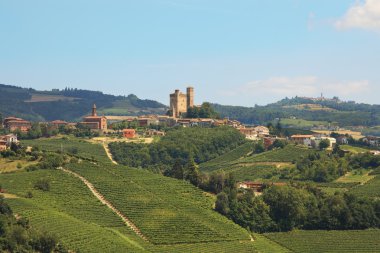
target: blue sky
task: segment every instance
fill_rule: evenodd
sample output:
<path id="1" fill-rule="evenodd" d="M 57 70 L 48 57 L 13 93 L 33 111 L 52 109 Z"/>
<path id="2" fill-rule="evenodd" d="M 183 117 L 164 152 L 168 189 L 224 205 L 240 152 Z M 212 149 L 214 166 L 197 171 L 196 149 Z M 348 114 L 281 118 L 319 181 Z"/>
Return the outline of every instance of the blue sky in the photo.
<path id="1" fill-rule="evenodd" d="M 380 73 L 379 69 L 380 51 L 380 0 L 268 0 L 264 1 L 252 0 L 103 0 L 48 1 L 36 0 L 0 0 L 0 83 L 43 89 L 73 87 L 103 91 L 110 94 L 127 95 L 131 93 L 168 104 L 168 94 L 177 88 L 184 90 L 187 85 L 195 86 L 197 104 L 206 101 L 224 104 L 250 106 L 272 102 L 287 96 L 317 96 L 322 92 L 327 96 L 338 96 L 345 100 L 380 104 Z"/>

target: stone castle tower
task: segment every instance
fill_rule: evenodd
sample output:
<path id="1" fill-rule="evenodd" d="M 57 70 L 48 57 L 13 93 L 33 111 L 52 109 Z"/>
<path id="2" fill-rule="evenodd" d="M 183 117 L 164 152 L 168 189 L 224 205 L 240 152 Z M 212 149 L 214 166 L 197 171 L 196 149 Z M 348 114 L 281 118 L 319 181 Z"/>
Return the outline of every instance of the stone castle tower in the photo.
<path id="1" fill-rule="evenodd" d="M 194 88 L 192 87 L 187 87 L 187 92 L 188 93 L 184 94 L 178 90 L 174 90 L 176 91 L 170 95 L 170 109 L 173 117 L 177 118 L 181 116 L 181 114 L 186 113 L 188 109 L 194 106 Z"/>

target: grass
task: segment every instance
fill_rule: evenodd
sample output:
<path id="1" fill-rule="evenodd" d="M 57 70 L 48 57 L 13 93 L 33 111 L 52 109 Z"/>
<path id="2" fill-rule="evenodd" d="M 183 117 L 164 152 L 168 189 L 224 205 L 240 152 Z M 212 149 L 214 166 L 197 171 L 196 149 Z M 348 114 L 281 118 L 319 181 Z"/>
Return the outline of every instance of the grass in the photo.
<path id="1" fill-rule="evenodd" d="M 373 178 L 374 179 L 369 180 L 366 184 L 362 185 L 359 185 L 351 189 L 350 192 L 358 196 L 363 197 L 376 198 L 380 198 L 380 176 L 378 175 Z"/>
<path id="2" fill-rule="evenodd" d="M 310 252 L 314 253 L 339 252 L 378 252 L 380 247 L 380 230 L 363 230 L 359 231 L 296 231 L 284 233 L 273 233 L 265 234 L 266 237 L 272 240 L 294 252 L 303 252 L 301 253 Z"/>
<path id="3" fill-rule="evenodd" d="M 36 102 L 44 102 L 61 101 L 72 101 L 82 99 L 80 98 L 69 97 L 58 95 L 54 95 L 36 94 L 32 94 L 32 96 L 30 100 L 26 100 L 25 102 L 33 103 Z"/>
<path id="4" fill-rule="evenodd" d="M 291 145 L 291 144 L 286 146 L 282 149 L 278 149 L 258 154 L 240 160 L 241 163 L 264 162 L 292 162 L 300 158 L 300 157 L 304 157 L 308 155 L 313 153 L 318 152 L 318 151 L 301 146 Z"/>
<path id="5" fill-rule="evenodd" d="M 283 118 L 285 119 L 281 119 L 281 124 L 284 126 L 291 126 L 301 128 L 310 128 L 321 125 L 327 126 L 330 124 L 326 121 L 313 121 L 301 119 L 297 119 Z"/>
<path id="6" fill-rule="evenodd" d="M 278 175 L 280 170 L 284 168 L 285 167 L 280 167 L 280 168 L 274 165 L 263 165 L 257 164 L 259 165 L 240 166 L 228 171 L 233 173 L 237 181 L 258 181 L 273 180 Z M 275 179 L 276 180 L 278 180 L 278 178 Z"/>
<path id="7" fill-rule="evenodd" d="M 127 229 L 119 217 L 110 211 L 107 207 L 103 205 L 94 197 L 86 186 L 78 179 L 57 170 L 39 170 L 31 172 L 22 171 L 15 173 L 4 174 L 0 178 L 1 185 L 8 191 L 19 198 L 13 199 L 7 199 L 14 212 L 29 219 L 32 226 L 42 231 L 48 231 L 56 235 L 63 244 L 70 249 L 83 252 L 125 252 L 126 249 L 133 253 L 142 251 L 136 245 L 145 245 L 131 230 Z M 50 181 L 50 191 L 43 192 L 35 189 L 34 184 L 39 178 L 44 178 Z M 112 231 L 112 229 L 123 229 L 123 236 L 130 239 L 126 240 L 119 235 Z M 33 197 L 26 199 L 24 197 L 28 191 L 32 192 Z"/>
<path id="8" fill-rule="evenodd" d="M 201 164 L 200 165 L 200 169 L 204 171 L 211 171 L 219 169 L 226 166 L 226 164 L 228 164 L 241 158 L 245 156 L 249 153 L 252 152 L 253 148 L 252 142 L 248 142 L 244 144 L 231 151 L 216 158 Z"/>
<path id="9" fill-rule="evenodd" d="M 356 170 L 354 171 L 348 172 L 347 174 L 337 179 L 336 182 L 346 183 L 350 183 L 357 182 L 361 184 L 364 184 L 370 180 L 374 178 L 374 176 L 368 174 L 372 171 L 368 171 Z"/>
<path id="10" fill-rule="evenodd" d="M 105 163 L 110 162 L 101 144 L 93 144 L 86 140 L 73 137 L 69 137 L 65 136 L 66 137 L 54 138 L 42 138 L 35 140 L 23 140 L 21 143 L 28 146 L 38 146 L 41 150 L 57 152 L 55 151 L 62 151 L 69 154 L 87 159 L 100 161 Z"/>
<path id="11" fill-rule="evenodd" d="M 341 135 L 345 135 L 346 134 L 350 135 L 355 139 L 359 139 L 364 137 L 361 132 L 354 131 L 348 130 L 329 131 L 327 130 L 313 130 L 314 132 L 324 134 L 329 135 L 333 132 L 337 133 Z"/>
<path id="12" fill-rule="evenodd" d="M 296 105 L 282 106 L 285 108 L 292 108 L 300 110 L 317 111 L 335 111 L 337 110 L 327 107 L 323 106 L 319 104 L 300 104 Z"/>
<path id="13" fill-rule="evenodd" d="M 0 158 L 0 173 L 12 172 L 13 171 L 19 170 L 26 167 L 26 166 L 37 163 L 23 160 L 12 160 L 4 158 Z M 21 164 L 21 168 L 17 168 L 19 164 L 20 166 Z"/>
<path id="14" fill-rule="evenodd" d="M 349 152 L 354 154 L 363 153 L 369 152 L 369 149 L 362 148 L 360 147 L 356 147 L 348 145 L 341 145 L 340 147 L 342 150 L 349 151 Z"/>
<path id="15" fill-rule="evenodd" d="M 85 162 L 81 164 L 70 165 L 71 169 L 87 178 L 106 198 L 112 202 L 115 207 L 125 214 L 136 224 L 152 243 L 157 244 L 168 244 L 228 241 L 240 241 L 249 240 L 249 236 L 246 231 L 211 209 L 215 198 L 206 196 L 203 192 L 186 182 L 165 177 L 142 170 L 126 168 L 122 166 L 98 166 Z"/>

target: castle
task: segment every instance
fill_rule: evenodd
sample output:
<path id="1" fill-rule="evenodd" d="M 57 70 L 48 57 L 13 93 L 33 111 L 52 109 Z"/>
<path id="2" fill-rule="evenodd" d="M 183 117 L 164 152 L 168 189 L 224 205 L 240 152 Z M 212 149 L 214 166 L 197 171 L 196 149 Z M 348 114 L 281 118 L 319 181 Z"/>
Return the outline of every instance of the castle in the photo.
<path id="1" fill-rule="evenodd" d="M 170 94 L 170 110 L 171 112 L 173 117 L 177 118 L 181 116 L 181 114 L 186 113 L 188 109 L 194 106 L 194 88 L 192 87 L 187 87 L 187 92 L 188 93 L 184 94 L 177 89 L 174 93 Z"/>

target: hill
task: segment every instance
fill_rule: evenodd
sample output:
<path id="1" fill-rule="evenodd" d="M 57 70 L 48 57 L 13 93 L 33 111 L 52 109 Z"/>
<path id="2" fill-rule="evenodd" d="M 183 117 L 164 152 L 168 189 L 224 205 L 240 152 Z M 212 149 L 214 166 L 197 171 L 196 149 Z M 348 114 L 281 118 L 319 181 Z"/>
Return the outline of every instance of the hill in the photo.
<path id="1" fill-rule="evenodd" d="M 139 228 L 147 240 L 143 240 L 127 227 L 117 215 L 95 198 L 89 188 L 78 178 L 61 170 L 40 170 L 28 171 L 21 169 L 14 173 L 2 174 L 0 178 L 0 183 L 4 189 L 15 197 L 7 201 L 18 216 L 29 219 L 30 225 L 40 230 L 54 234 L 65 247 L 76 252 L 219 252 L 261 252 L 265 249 L 274 252 L 287 252 L 286 249 L 262 236 L 253 234 L 254 242 L 247 231 L 213 210 L 214 196 L 203 192 L 185 181 L 168 178 L 144 170 L 115 165 L 104 159 L 105 155 L 100 145 L 81 141 L 76 156 L 86 158 L 92 155 L 91 162 L 81 160 L 65 165 L 66 168 L 84 177 L 116 208 Z M 59 141 L 52 139 L 50 144 L 48 139 L 34 140 L 33 145 L 45 150 L 55 151 L 62 145 Z M 42 179 L 48 181 L 51 189 L 43 191 L 37 188 L 35 183 Z M 80 143 L 76 140 L 65 140 L 68 148 Z"/>
<path id="2" fill-rule="evenodd" d="M 212 104 L 213 108 L 223 117 L 228 117 L 232 119 L 236 119 L 247 124 L 264 124 L 272 121 L 276 119 L 284 119 L 295 118 L 304 120 L 299 125 L 289 124 L 297 127 L 310 128 L 311 126 L 323 124 L 327 126 L 330 124 L 341 126 L 375 126 L 380 125 L 380 105 L 373 105 L 351 102 L 344 102 L 337 99 L 317 99 L 296 97 L 291 99 L 287 98 L 280 101 L 264 106 L 247 107 L 235 106 L 228 106 L 217 104 Z"/>
<path id="3" fill-rule="evenodd" d="M 89 113 L 94 103 L 97 105 L 99 114 L 114 115 L 137 115 L 154 113 L 163 114 L 167 111 L 167 106 L 152 100 L 143 100 L 134 95 L 124 96 L 116 96 L 104 94 L 102 92 L 76 89 L 70 89 L 46 91 L 40 91 L 30 88 L 24 88 L 0 84 L 0 112 L 3 116 L 18 116 L 29 120 L 42 121 L 49 121 L 58 119 L 70 121 L 76 120 Z"/>

